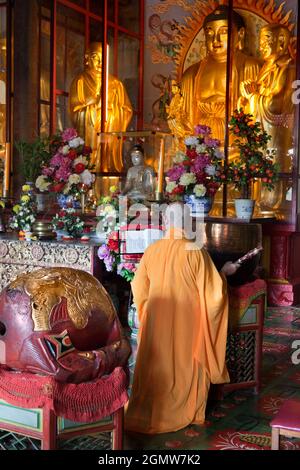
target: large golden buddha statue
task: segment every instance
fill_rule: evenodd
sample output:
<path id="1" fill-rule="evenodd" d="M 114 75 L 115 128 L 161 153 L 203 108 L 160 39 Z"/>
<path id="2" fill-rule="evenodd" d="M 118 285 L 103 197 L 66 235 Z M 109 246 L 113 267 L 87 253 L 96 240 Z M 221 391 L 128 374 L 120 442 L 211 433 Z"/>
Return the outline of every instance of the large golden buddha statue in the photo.
<path id="1" fill-rule="evenodd" d="M 228 6 L 222 5 L 205 18 L 203 25 L 205 35 L 207 54 L 205 58 L 189 67 L 183 74 L 181 84 L 181 90 L 184 101 L 184 111 L 188 116 L 192 127 L 200 123 L 211 127 L 213 136 L 224 143 L 225 121 L 226 90 L 227 49 L 228 45 Z M 260 66 L 258 59 L 244 53 L 245 27 L 243 19 L 237 12 L 233 11 L 233 43 L 232 88 L 232 109 L 236 108 L 240 94 L 240 83 L 247 79 L 255 80 Z"/>
<path id="2" fill-rule="evenodd" d="M 102 72 L 102 44 L 94 41 L 90 46 L 85 55 L 85 70 L 76 77 L 71 84 L 69 105 L 71 118 L 74 126 L 82 137 L 85 138 L 86 145 L 90 145 L 93 151 L 92 157 L 92 161 L 95 165 L 95 169 L 98 173 L 101 169 L 105 171 L 122 171 L 122 160 L 121 143 L 119 142 L 110 149 L 105 148 L 105 152 L 100 153 L 98 134 L 101 130 L 101 94 Z M 105 132 L 122 131 L 126 131 L 128 125 L 132 116 L 132 107 L 124 86 L 120 80 L 109 74 L 108 79 L 107 108 L 107 116 L 105 126 Z M 100 162 L 101 154 L 105 161 Z"/>

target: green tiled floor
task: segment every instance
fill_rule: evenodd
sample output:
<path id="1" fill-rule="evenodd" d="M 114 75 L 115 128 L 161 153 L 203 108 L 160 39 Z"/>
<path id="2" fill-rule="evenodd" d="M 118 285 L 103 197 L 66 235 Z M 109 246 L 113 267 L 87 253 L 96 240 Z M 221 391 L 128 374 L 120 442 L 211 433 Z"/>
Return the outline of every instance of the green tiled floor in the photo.
<path id="1" fill-rule="evenodd" d="M 294 308 L 268 308 L 265 320 L 263 366 L 262 376 L 263 386 L 259 395 L 254 395 L 252 390 L 238 391 L 228 394 L 222 401 L 210 405 L 207 411 L 207 420 L 204 426 L 191 426 L 177 432 L 152 436 L 140 435 L 132 433 L 125 433 L 125 449 L 148 449 L 165 450 L 169 448 L 186 449 L 270 449 L 270 422 L 278 410 L 284 399 L 300 397 L 300 365 L 293 365 L 291 361 L 292 350 L 292 344 L 295 339 L 300 339 L 300 320 L 295 322 L 296 317 L 300 317 L 300 309 Z M 300 449 L 300 441 L 295 439 L 283 440 L 283 448 L 290 449 Z"/>
<path id="2" fill-rule="evenodd" d="M 233 392 L 225 396 L 224 400 L 210 404 L 207 411 L 207 420 L 203 426 L 190 426 L 177 432 L 152 436 L 130 433 L 125 433 L 124 449 L 153 450 L 180 449 L 186 450 L 219 449 L 270 449 L 270 422 L 285 399 L 300 397 L 300 365 L 292 365 L 291 356 L 293 352 L 292 345 L 294 340 L 300 339 L 300 321 L 295 321 L 300 315 L 300 309 L 294 308 L 269 308 L 265 317 L 263 364 L 262 378 L 263 386 L 259 395 L 254 395 L 251 390 Z M 63 449 L 108 449 L 110 444 L 108 436 L 99 435 L 97 436 L 86 436 L 67 441 L 62 444 Z M 0 435 L 0 449 L 26 449 L 39 447 L 38 443 L 20 437 L 16 438 L 3 431 Z M 300 449 L 300 440 L 290 439 L 282 442 L 284 449 Z M 131 357 L 131 370 L 135 361 Z"/>

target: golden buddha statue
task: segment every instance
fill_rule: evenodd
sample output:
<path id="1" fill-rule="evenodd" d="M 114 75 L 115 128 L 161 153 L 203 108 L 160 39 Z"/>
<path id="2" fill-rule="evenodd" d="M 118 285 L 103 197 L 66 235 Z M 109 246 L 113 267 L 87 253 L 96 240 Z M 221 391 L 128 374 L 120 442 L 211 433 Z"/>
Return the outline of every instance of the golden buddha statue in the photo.
<path id="1" fill-rule="evenodd" d="M 228 32 L 228 6 L 220 5 L 216 10 L 205 18 L 203 25 L 205 34 L 207 53 L 206 57 L 199 62 L 192 65 L 184 72 L 181 83 L 181 89 L 184 100 L 184 110 L 188 116 L 191 127 L 201 123 L 209 126 L 212 130 L 212 135 L 223 143 L 225 130 L 226 83 Z M 236 108 L 240 94 L 240 82 L 249 79 L 255 80 L 259 70 L 260 65 L 257 59 L 248 55 L 243 52 L 245 36 L 245 24 L 243 19 L 237 12 L 233 11 L 233 42 L 232 87 L 232 99 L 231 110 Z"/>
<path id="2" fill-rule="evenodd" d="M 85 70 L 76 77 L 71 84 L 69 106 L 71 118 L 74 126 L 80 135 L 85 139 L 86 145 L 90 145 L 93 151 L 92 158 L 92 162 L 95 166 L 95 171 L 122 171 L 122 151 L 121 142 L 117 141 L 110 149 L 106 147 L 104 152 L 99 152 L 99 143 L 98 134 L 101 130 L 101 91 L 102 69 L 102 44 L 98 42 L 93 42 L 85 54 Z M 104 132 L 122 131 L 125 132 L 132 116 L 132 107 L 124 86 L 120 80 L 109 74 L 108 79 L 107 106 L 107 115 Z M 102 163 L 99 158 L 103 159 Z"/>
<path id="3" fill-rule="evenodd" d="M 139 145 L 135 145 L 131 151 L 131 158 L 133 166 L 128 169 L 125 185 L 121 195 L 127 195 L 130 199 L 134 201 L 145 200 L 150 199 L 154 197 L 155 185 L 155 173 L 152 167 L 148 166 L 144 164 L 144 153 L 143 148 Z"/>
<path id="4" fill-rule="evenodd" d="M 290 54 L 290 45 L 291 37 L 289 29 L 279 24 L 265 25 L 261 30 L 259 41 L 261 54 L 264 62 L 256 81 L 247 80 L 241 84 L 241 92 L 246 101 L 245 110 L 253 115 L 256 120 L 260 121 L 264 130 L 272 137 L 267 146 L 275 151 L 275 160 L 280 166 L 280 172 L 290 172 L 292 163 L 289 151 L 293 148 L 292 138 L 294 105 L 292 101 L 292 95 L 293 91 L 292 84 L 295 78 L 295 65 Z M 275 190 L 270 192 L 264 189 L 260 189 L 259 201 L 262 211 L 271 211 L 281 206 L 285 190 L 282 180 L 275 184 Z"/>
<path id="5" fill-rule="evenodd" d="M 292 148 L 292 126 L 294 106 L 292 100 L 292 94 L 293 92 L 292 83 L 295 78 L 295 69 L 292 58 L 289 51 L 290 39 L 290 31 L 282 25 L 275 24 L 264 26 L 260 32 L 260 49 L 264 62 L 256 81 L 245 80 L 241 85 L 241 90 L 242 94 L 247 100 L 246 111 L 250 112 L 255 118 L 260 121 L 265 131 L 273 137 L 268 146 L 277 150 L 277 160 L 281 167 L 281 171 L 289 171 L 290 162 L 287 156 L 288 150 Z"/>

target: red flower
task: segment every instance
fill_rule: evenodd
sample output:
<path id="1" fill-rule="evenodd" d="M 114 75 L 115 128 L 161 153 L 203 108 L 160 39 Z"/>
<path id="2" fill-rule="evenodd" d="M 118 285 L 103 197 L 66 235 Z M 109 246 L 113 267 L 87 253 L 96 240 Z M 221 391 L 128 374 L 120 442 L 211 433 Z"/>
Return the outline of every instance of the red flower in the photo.
<path id="1" fill-rule="evenodd" d="M 180 185 L 175 188 L 174 189 L 172 192 L 172 194 L 182 194 L 184 191 L 184 186 Z"/>
<path id="2" fill-rule="evenodd" d="M 75 160 L 77 157 L 78 156 L 76 151 L 73 149 L 71 149 L 68 153 L 68 158 L 72 160 Z"/>
<path id="3" fill-rule="evenodd" d="M 78 174 L 82 173 L 85 169 L 85 165 L 82 163 L 77 163 L 74 168 L 75 172 Z"/>
<path id="4" fill-rule="evenodd" d="M 108 243 L 108 247 L 111 251 L 118 252 L 119 250 L 119 245 L 118 241 L 113 239 L 109 239 Z"/>
<path id="5" fill-rule="evenodd" d="M 82 155 L 89 155 L 92 151 L 91 147 L 89 146 L 84 146 L 82 150 Z"/>
<path id="6" fill-rule="evenodd" d="M 57 192 L 61 192 L 63 189 L 65 185 L 65 182 L 62 182 L 52 185 L 52 191 Z"/>

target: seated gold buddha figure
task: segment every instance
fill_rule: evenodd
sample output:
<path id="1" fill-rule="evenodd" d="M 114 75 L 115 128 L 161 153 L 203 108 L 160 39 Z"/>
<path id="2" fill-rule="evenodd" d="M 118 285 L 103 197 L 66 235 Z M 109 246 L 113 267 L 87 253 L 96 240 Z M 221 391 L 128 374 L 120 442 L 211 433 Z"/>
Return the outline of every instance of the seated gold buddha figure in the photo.
<path id="1" fill-rule="evenodd" d="M 69 108 L 71 119 L 80 136 L 84 138 L 86 145 L 90 145 L 93 151 L 92 158 L 92 163 L 95 164 L 95 171 L 122 171 L 122 152 L 121 141 L 117 139 L 111 149 L 106 148 L 101 153 L 99 150 L 99 139 L 97 134 L 101 131 L 101 92 L 102 70 L 102 44 L 98 42 L 93 42 L 85 53 L 85 70 L 76 77 L 71 84 L 70 93 Z M 107 114 L 104 132 L 125 131 L 132 117 L 132 107 L 124 86 L 120 80 L 109 74 L 108 79 L 107 108 Z"/>
<path id="2" fill-rule="evenodd" d="M 150 199 L 154 197 L 155 183 L 155 173 L 152 167 L 148 166 L 144 164 L 144 153 L 143 148 L 139 145 L 135 145 L 132 149 L 130 153 L 133 166 L 129 168 L 127 173 L 125 185 L 122 194 L 128 196 L 131 200 L 135 201 L 144 200 Z"/>
<path id="3" fill-rule="evenodd" d="M 192 65 L 184 72 L 181 83 L 181 89 L 184 100 L 184 110 L 188 115 L 191 128 L 199 123 L 208 125 L 212 130 L 212 136 L 224 143 L 225 121 L 226 88 L 227 53 L 228 39 L 228 6 L 222 5 L 205 18 L 203 25 L 207 51 L 206 57 L 199 62 Z M 247 79 L 255 80 L 259 70 L 259 60 L 244 53 L 245 27 L 244 19 L 234 10 L 233 15 L 233 46 L 232 85 L 231 89 L 232 99 L 232 110 L 236 108 L 240 92 L 240 83 Z"/>
<path id="4" fill-rule="evenodd" d="M 290 31 L 282 25 L 273 24 L 265 26 L 261 29 L 259 41 L 261 54 L 264 62 L 256 81 L 247 80 L 241 84 L 241 91 L 246 100 L 246 111 L 252 114 L 262 125 L 264 129 L 272 137 L 267 146 L 275 150 L 275 160 L 280 166 L 280 171 L 289 173 L 292 164 L 289 151 L 293 146 L 292 141 L 294 105 L 292 101 L 292 83 L 295 78 L 295 65 L 291 56 L 289 47 L 291 38 Z M 259 198 L 261 209 L 267 211 L 280 208 L 283 200 L 284 188 L 283 182 L 277 182 L 274 191 L 270 192 L 264 189 L 260 190 Z"/>

